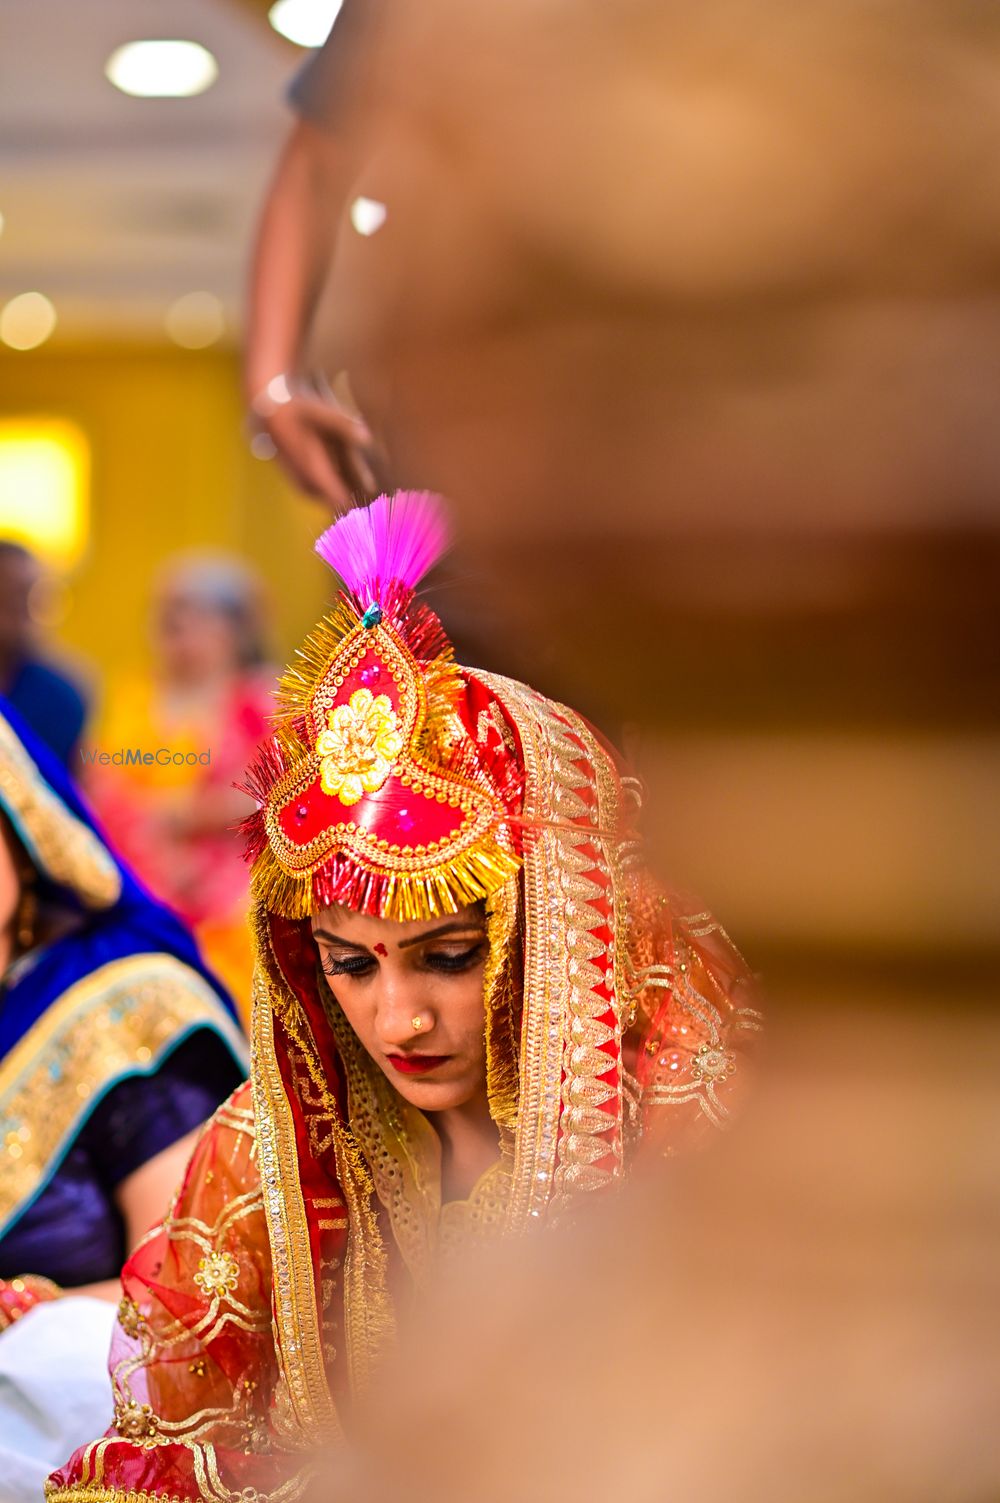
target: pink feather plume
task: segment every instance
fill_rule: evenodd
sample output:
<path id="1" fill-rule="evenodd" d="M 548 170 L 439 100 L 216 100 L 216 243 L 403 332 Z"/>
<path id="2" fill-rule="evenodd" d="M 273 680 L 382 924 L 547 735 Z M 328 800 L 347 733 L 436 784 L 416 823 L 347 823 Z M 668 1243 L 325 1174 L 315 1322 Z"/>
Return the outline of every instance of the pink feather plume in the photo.
<path id="1" fill-rule="evenodd" d="M 377 586 L 384 590 L 395 584 L 412 591 L 447 549 L 449 538 L 442 500 L 432 493 L 400 491 L 391 496 L 383 495 L 366 507 L 351 510 L 326 530 L 315 543 L 316 551 L 341 579 L 348 591 L 366 604 Z"/>

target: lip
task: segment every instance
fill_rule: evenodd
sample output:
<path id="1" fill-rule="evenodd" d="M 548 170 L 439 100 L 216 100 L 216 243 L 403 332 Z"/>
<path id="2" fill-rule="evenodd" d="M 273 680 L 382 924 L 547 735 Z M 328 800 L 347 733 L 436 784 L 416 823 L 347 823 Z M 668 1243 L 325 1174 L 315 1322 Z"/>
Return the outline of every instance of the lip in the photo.
<path id="1" fill-rule="evenodd" d="M 391 1065 L 398 1073 L 413 1075 L 425 1074 L 437 1068 L 446 1063 L 450 1056 L 416 1055 L 390 1055 L 385 1056 Z"/>

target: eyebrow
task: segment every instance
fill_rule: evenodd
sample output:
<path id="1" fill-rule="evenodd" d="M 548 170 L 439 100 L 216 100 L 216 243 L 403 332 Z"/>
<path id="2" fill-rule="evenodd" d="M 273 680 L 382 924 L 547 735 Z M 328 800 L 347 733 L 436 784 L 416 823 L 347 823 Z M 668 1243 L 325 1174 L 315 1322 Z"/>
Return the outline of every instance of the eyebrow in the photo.
<path id="1" fill-rule="evenodd" d="M 450 934 L 471 932 L 474 928 L 481 936 L 485 936 L 485 929 L 475 924 L 475 920 L 451 922 L 427 932 L 399 942 L 396 948 L 403 949 Z M 320 939 L 352 949 L 367 951 L 367 947 L 355 941 L 351 941 L 324 929 L 317 929 L 313 931 L 314 938 Z"/>

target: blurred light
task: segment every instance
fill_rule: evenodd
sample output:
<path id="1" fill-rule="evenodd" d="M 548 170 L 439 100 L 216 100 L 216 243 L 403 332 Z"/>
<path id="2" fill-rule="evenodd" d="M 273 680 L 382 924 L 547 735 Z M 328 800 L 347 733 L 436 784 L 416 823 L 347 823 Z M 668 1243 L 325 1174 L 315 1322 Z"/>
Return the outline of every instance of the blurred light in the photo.
<path id="1" fill-rule="evenodd" d="M 375 233 L 385 222 L 387 215 L 387 208 L 383 203 L 359 195 L 352 203 L 350 209 L 350 219 L 355 230 L 362 236 L 369 236 Z"/>
<path id="2" fill-rule="evenodd" d="M 48 561 L 64 567 L 77 561 L 85 545 L 88 519 L 89 445 L 83 432 L 73 424 L 61 419 L 31 418 L 0 421 L 0 535 L 18 541 Z"/>
<path id="3" fill-rule="evenodd" d="M 277 446 L 266 432 L 256 432 L 250 440 L 250 452 L 256 459 L 264 461 L 273 459 L 277 453 Z"/>
<path id="4" fill-rule="evenodd" d="M 315 48 L 323 46 L 344 0 L 276 0 L 269 10 L 269 21 L 273 28 L 287 39 L 302 47 Z"/>
<path id="5" fill-rule="evenodd" d="M 36 291 L 29 291 L 16 296 L 8 301 L 0 314 L 0 340 L 11 348 L 22 351 L 29 350 L 41 345 L 51 334 L 56 326 L 57 318 L 55 308 L 48 298 Z"/>
<path id="6" fill-rule="evenodd" d="M 201 93 L 213 84 L 218 75 L 218 65 L 214 56 L 201 44 L 185 40 L 151 40 L 129 42 L 113 51 L 105 66 L 105 75 L 120 91 L 135 97 L 189 97 Z"/>
<path id="7" fill-rule="evenodd" d="M 268 382 L 264 390 L 264 395 L 276 406 L 287 405 L 292 399 L 292 394 L 287 375 L 283 373 L 279 373 Z"/>
<path id="8" fill-rule="evenodd" d="M 2 212 L 0 212 L 0 235 L 2 235 L 4 229 L 5 221 Z"/>
<path id="9" fill-rule="evenodd" d="M 197 291 L 183 295 L 172 304 L 165 315 L 165 325 L 168 335 L 176 343 L 186 349 L 203 349 L 217 342 L 225 331 L 225 317 L 223 305 L 218 297 L 206 291 Z"/>

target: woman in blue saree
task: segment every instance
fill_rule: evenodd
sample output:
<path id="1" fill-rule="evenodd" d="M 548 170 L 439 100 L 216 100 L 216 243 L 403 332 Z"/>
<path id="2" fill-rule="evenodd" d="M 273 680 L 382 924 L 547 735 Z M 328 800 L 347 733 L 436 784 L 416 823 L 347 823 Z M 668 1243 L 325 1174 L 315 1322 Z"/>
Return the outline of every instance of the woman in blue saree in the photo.
<path id="1" fill-rule="evenodd" d="M 229 998 L 201 962 L 197 948 L 177 918 L 150 897 L 108 848 L 64 770 L 10 709 L 0 701 L 0 1330 L 38 1303 L 70 1290 L 117 1300 L 120 1264 L 169 1199 L 201 1124 L 242 1080 L 247 1068 L 243 1041 Z"/>

